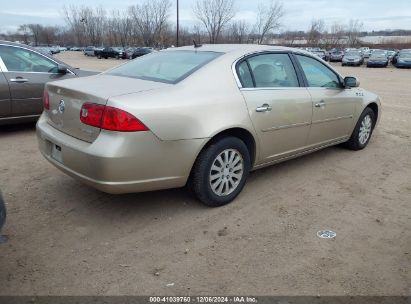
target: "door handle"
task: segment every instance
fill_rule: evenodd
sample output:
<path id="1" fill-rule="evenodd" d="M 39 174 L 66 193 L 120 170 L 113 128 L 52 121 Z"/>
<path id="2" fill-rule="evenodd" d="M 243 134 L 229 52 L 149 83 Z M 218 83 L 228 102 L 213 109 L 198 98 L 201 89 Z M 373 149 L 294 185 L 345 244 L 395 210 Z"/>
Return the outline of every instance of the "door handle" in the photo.
<path id="1" fill-rule="evenodd" d="M 10 82 L 21 83 L 25 83 L 29 81 L 28 79 L 16 77 L 17 78 L 13 78 L 9 80 Z"/>
<path id="2" fill-rule="evenodd" d="M 319 108 L 327 106 L 326 105 L 324 101 L 325 100 L 321 100 L 321 101 L 315 104 L 315 107 Z"/>
<path id="3" fill-rule="evenodd" d="M 256 112 L 268 112 L 272 110 L 272 107 L 268 104 L 264 104 L 261 106 L 256 108 Z"/>

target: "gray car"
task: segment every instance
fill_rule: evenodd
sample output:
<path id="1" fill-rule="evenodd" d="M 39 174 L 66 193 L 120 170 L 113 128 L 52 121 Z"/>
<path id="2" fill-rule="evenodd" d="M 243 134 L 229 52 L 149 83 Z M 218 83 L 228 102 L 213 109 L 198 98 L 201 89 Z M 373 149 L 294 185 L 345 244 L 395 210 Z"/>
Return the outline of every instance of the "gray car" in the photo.
<path id="1" fill-rule="evenodd" d="M 67 65 L 55 58 L 43 53 L 36 49 L 25 45 L 2 41 L 0 41 L 0 124 L 8 124 L 18 122 L 22 122 L 35 121 L 40 115 L 43 109 L 42 100 L 43 92 L 45 83 L 52 81 L 97 74 L 97 72 L 85 71 L 74 68 Z"/>
<path id="2" fill-rule="evenodd" d="M 342 60 L 342 66 L 348 65 L 355 66 L 361 66 L 364 62 L 364 58 L 361 52 L 357 50 L 348 50 L 345 54 Z"/>
<path id="3" fill-rule="evenodd" d="M 383 50 L 375 50 L 371 55 L 367 63 L 367 67 L 387 67 L 389 62 L 388 55 L 387 51 Z"/>
<path id="4" fill-rule="evenodd" d="M 84 51 L 84 55 L 87 56 L 95 56 L 95 47 L 93 46 L 89 46 L 85 48 Z"/>

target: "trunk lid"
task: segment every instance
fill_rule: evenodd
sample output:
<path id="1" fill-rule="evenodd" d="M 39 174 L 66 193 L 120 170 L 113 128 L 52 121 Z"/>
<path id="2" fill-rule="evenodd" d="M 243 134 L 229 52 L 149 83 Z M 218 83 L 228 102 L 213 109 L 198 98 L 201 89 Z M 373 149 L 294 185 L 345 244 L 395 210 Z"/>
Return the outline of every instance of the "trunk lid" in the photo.
<path id="1" fill-rule="evenodd" d="M 49 95 L 50 109 L 48 112 L 48 123 L 60 131 L 76 138 L 89 142 L 93 142 L 99 134 L 101 129 L 91 126 L 83 124 L 80 120 L 80 113 L 82 105 L 87 102 L 105 105 L 110 97 L 158 89 L 168 85 L 167 84 L 124 77 L 101 74 L 96 76 L 79 78 L 48 83 L 46 87 Z"/>

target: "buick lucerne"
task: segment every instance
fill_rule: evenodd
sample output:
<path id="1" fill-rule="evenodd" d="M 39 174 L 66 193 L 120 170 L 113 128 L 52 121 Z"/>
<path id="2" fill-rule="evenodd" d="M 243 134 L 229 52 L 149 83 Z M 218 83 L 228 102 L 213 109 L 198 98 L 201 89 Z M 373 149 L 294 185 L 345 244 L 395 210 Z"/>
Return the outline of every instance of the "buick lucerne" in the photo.
<path id="1" fill-rule="evenodd" d="M 343 77 L 328 64 L 313 54 L 297 49 L 256 45 L 197 45 L 166 50 L 141 57 L 96 76 L 47 83 L 44 94 L 44 111 L 37 125 L 37 133 L 41 152 L 47 160 L 61 170 L 91 186 L 108 193 L 128 193 L 189 186 L 199 200 L 210 206 L 220 206 L 231 202 L 242 190 L 250 171 L 283 161 L 333 145 L 344 143 L 349 149 L 360 150 L 366 147 L 380 116 L 380 100 L 378 96 L 359 87 L 359 81 L 354 77 Z"/>

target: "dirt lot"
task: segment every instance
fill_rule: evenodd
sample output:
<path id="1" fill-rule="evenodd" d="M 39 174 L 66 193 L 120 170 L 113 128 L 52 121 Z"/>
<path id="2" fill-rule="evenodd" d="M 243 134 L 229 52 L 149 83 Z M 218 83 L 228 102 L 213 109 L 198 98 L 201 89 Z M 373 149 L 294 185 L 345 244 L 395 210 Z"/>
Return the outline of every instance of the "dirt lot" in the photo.
<path id="1" fill-rule="evenodd" d="M 0 186 L 8 205 L 8 221 L 4 232 L 11 239 L 0 247 L 0 295 L 160 295 L 239 294 L 268 295 L 410 295 L 411 215 L 411 70 L 351 68 L 337 67 L 343 74 L 359 76 L 364 88 L 377 92 L 383 99 L 383 116 L 368 148 L 358 153 L 335 147 L 253 173 L 240 197 L 233 204 L 217 209 L 205 208 L 182 189 L 149 193 L 115 196 L 101 193 L 86 186 L 61 173 L 42 158 L 37 149 L 34 124 L 0 129 Z M 103 70 L 124 61 L 87 58 L 78 52 L 58 55 L 68 63 L 84 68 Z M 338 234 L 335 240 L 322 240 L 315 235 L 322 229 L 332 229 Z"/>

